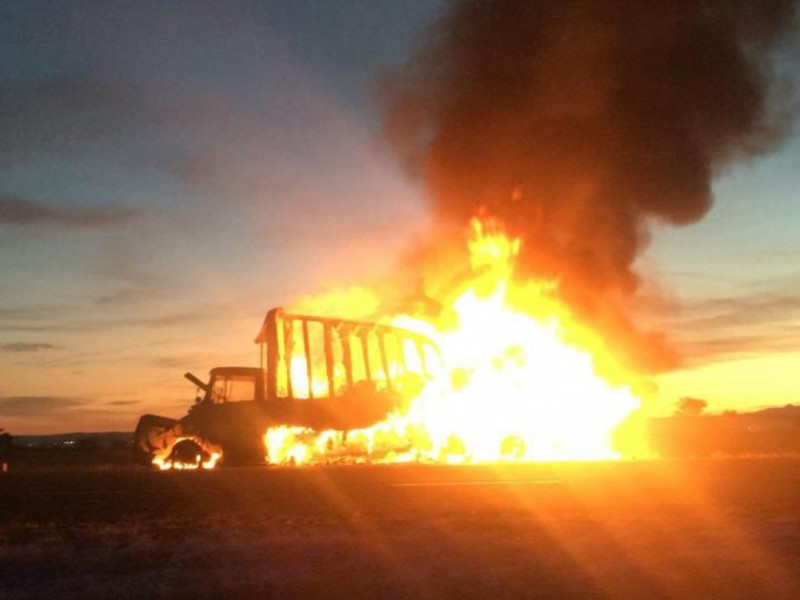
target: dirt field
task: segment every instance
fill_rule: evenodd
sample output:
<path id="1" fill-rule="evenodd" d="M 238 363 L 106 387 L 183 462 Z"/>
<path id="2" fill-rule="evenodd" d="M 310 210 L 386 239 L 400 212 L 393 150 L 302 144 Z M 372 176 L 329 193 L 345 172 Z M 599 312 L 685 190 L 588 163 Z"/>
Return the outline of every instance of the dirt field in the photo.
<path id="1" fill-rule="evenodd" d="M 800 598 L 800 459 L 740 459 L 673 462 L 537 465 L 494 467 L 392 466 L 334 466 L 299 469 L 254 468 L 188 473 L 156 473 L 120 467 L 13 470 L 0 477 L 0 597 L 4 599 L 41 598 L 474 598 L 787 599 Z"/>

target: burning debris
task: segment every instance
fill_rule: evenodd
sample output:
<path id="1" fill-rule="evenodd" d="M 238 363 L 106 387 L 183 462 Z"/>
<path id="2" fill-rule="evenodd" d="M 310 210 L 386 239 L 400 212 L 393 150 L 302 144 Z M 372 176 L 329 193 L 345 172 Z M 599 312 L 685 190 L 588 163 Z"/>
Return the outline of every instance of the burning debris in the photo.
<path id="1" fill-rule="evenodd" d="M 468 248 L 471 277 L 465 277 L 435 321 L 407 316 L 394 317 L 393 324 L 426 333 L 441 350 L 447 370 L 407 401 L 407 409 L 394 411 L 385 420 L 369 428 L 348 433 L 340 438 L 327 431 L 319 437 L 309 431 L 285 429 L 266 436 L 271 458 L 279 462 L 321 462 L 349 455 L 376 462 L 427 461 L 448 463 L 616 458 L 621 455 L 614 434 L 640 403 L 631 386 L 637 376 L 623 371 L 603 349 L 602 341 L 578 324 L 554 295 L 554 286 L 535 282 L 520 284 L 513 279 L 515 261 L 521 249 L 521 240 L 510 238 L 490 223 L 473 220 Z M 632 438 L 624 441 L 632 451 Z"/>

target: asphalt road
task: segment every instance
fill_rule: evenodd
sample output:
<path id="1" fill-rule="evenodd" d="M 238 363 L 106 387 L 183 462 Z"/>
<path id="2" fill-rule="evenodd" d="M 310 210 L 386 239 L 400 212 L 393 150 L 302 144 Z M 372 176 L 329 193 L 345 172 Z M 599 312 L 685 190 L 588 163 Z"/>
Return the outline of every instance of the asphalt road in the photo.
<path id="1" fill-rule="evenodd" d="M 110 589 L 116 598 L 137 597 L 143 581 L 158 581 L 154 598 L 244 597 L 451 598 L 661 598 L 800 599 L 800 459 L 737 460 L 450 467 L 410 465 L 224 469 L 212 472 L 151 472 L 129 469 L 63 469 L 10 473 L 0 478 L 0 588 L 9 598 L 62 597 L 102 597 Z M 60 575 L 48 583 L 45 573 Z"/>

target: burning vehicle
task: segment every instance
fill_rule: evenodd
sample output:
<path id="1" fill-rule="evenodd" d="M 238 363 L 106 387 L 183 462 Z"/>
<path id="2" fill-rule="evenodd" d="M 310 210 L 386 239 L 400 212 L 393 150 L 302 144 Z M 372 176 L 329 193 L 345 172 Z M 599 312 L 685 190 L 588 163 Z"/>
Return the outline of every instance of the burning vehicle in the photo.
<path id="1" fill-rule="evenodd" d="M 175 419 L 149 414 L 141 416 L 134 435 L 135 462 L 166 468 L 212 468 L 221 458 L 225 464 L 257 463 L 265 461 L 265 433 L 278 426 L 319 433 L 336 432 L 343 437 L 347 431 L 368 427 L 384 419 L 421 389 L 441 365 L 441 356 L 435 344 L 424 335 L 397 327 L 375 323 L 293 314 L 276 307 L 269 312 L 255 341 L 260 347 L 260 367 L 218 367 L 211 370 L 208 383 L 189 373 L 184 376 L 198 386 L 198 397 L 184 418 Z"/>
<path id="2" fill-rule="evenodd" d="M 506 235 L 498 225 L 474 220 L 468 234 L 469 269 L 443 298 L 438 316 L 395 314 L 386 324 L 300 314 L 314 312 L 314 298 L 303 310 L 270 310 L 255 341 L 260 345 L 260 367 L 219 367 L 211 370 L 208 383 L 187 373 L 200 392 L 194 407 L 180 420 L 151 415 L 141 417 L 135 435 L 135 456 L 140 463 L 167 468 L 212 468 L 221 457 L 227 465 L 267 461 L 278 466 L 336 462 L 427 462 L 452 464 L 554 460 L 602 460 L 622 457 L 617 431 L 640 406 L 632 374 L 614 363 L 601 338 L 582 326 L 557 298 L 554 286 L 515 281 L 512 272 L 521 241 Z M 347 298 L 351 310 L 358 301 Z"/>
<path id="3" fill-rule="evenodd" d="M 382 87 L 383 134 L 405 171 L 418 183 L 431 205 L 431 234 L 417 241 L 376 295 L 383 314 L 395 311 L 390 327 L 272 312 L 257 339 L 263 351 L 259 369 L 223 368 L 212 370 L 208 384 L 192 378 L 204 395 L 180 421 L 146 414 L 135 435 L 141 461 L 168 464 L 179 445 L 193 464 L 266 459 L 276 464 L 326 461 L 344 445 L 373 460 L 389 447 L 401 448 L 390 459 L 455 463 L 548 460 L 594 460 L 647 455 L 650 449 L 641 423 L 658 391 L 653 377 L 682 366 L 682 354 L 658 323 L 658 290 L 642 262 L 653 232 L 663 225 L 686 226 L 702 218 L 714 204 L 713 179 L 736 161 L 758 155 L 790 131 L 769 57 L 796 17 L 796 2 L 740 3 L 708 1 L 701 6 L 595 2 L 454 3 L 401 69 L 394 71 Z M 423 384 L 430 364 L 438 346 L 450 371 Z"/>

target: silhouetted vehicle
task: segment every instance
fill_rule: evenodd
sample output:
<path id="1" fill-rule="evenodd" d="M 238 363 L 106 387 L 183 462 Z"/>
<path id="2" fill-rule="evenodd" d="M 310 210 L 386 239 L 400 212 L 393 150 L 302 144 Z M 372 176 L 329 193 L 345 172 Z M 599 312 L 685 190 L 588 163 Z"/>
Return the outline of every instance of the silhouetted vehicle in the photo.
<path id="1" fill-rule="evenodd" d="M 286 313 L 278 308 L 269 311 L 255 342 L 260 345 L 260 367 L 219 367 L 212 369 L 207 383 L 188 372 L 185 376 L 197 386 L 200 393 L 187 415 L 178 420 L 149 414 L 141 417 L 134 435 L 134 453 L 137 462 L 149 465 L 156 459 L 186 463 L 199 463 L 220 452 L 226 465 L 259 462 L 266 458 L 263 438 L 268 428 L 283 425 L 300 427 L 318 431 L 333 430 L 346 431 L 368 427 L 386 418 L 390 412 L 417 395 L 425 383 L 441 365 L 440 351 L 427 336 L 396 327 L 373 323 Z"/>

